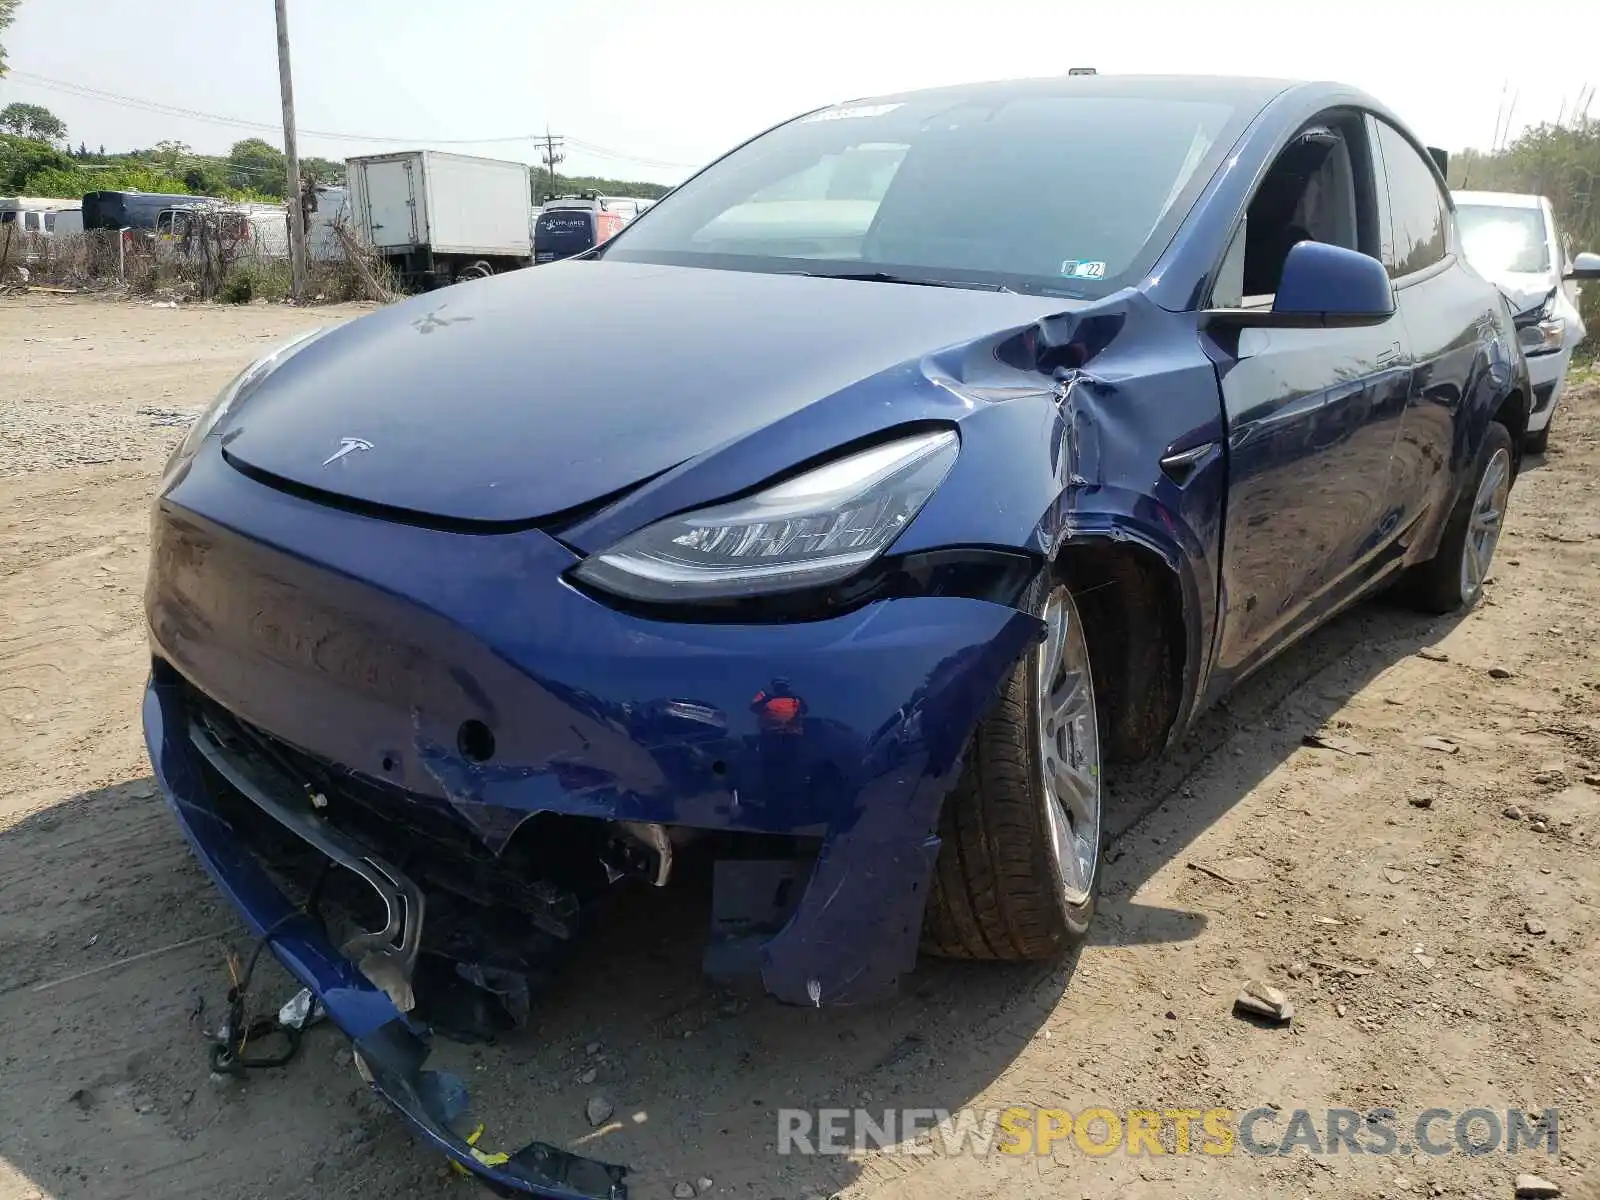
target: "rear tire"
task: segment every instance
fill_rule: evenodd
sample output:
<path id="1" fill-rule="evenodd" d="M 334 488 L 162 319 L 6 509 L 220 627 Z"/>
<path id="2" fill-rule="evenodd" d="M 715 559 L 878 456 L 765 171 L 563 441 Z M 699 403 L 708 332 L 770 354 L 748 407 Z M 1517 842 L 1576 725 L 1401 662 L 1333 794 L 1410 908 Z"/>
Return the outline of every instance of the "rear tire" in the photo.
<path id="1" fill-rule="evenodd" d="M 486 278 L 494 274 L 493 266 L 485 261 L 479 260 L 458 269 L 455 274 L 454 281 L 458 283 L 478 279 Z"/>
<path id="2" fill-rule="evenodd" d="M 1026 605 L 1046 621 L 1045 639 L 1015 664 L 996 708 L 974 731 L 959 780 L 945 802 L 940 825 L 942 843 L 925 920 L 924 945 L 929 952 L 952 958 L 1020 961 L 1052 958 L 1084 938 L 1094 912 L 1101 845 L 1100 735 L 1086 641 L 1077 608 L 1066 585 L 1043 579 L 1030 590 Z"/>
<path id="3" fill-rule="evenodd" d="M 1523 442 L 1524 453 L 1531 455 L 1542 455 L 1546 453 L 1555 414 L 1553 412 L 1549 422 L 1540 430 L 1526 435 Z"/>
<path id="4" fill-rule="evenodd" d="M 1407 599 L 1424 611 L 1442 615 L 1471 607 L 1481 597 L 1484 579 L 1488 576 L 1504 519 L 1514 461 L 1512 436 L 1499 422 L 1490 422 L 1479 451 L 1470 484 L 1463 491 L 1449 519 L 1434 558 L 1413 568 L 1406 590 Z"/>

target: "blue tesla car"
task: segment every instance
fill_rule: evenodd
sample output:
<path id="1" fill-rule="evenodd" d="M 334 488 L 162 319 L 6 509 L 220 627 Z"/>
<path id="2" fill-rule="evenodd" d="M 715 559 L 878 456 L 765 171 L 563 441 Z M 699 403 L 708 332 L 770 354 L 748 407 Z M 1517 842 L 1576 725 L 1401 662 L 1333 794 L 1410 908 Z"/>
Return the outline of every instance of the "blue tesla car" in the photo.
<path id="1" fill-rule="evenodd" d="M 1059 955 L 1090 926 L 1102 847 L 1102 764 L 1157 754 L 1228 688 L 1346 605 L 1392 583 L 1436 613 L 1478 600 L 1517 472 L 1531 394 L 1507 302 L 1462 259 L 1450 196 L 1430 153 L 1377 101 L 1341 86 L 1245 80 L 1077 76 L 916 92 L 826 107 L 766 131 L 702 170 L 609 243 L 577 259 L 423 295 L 277 349 L 232 381 L 171 458 L 155 504 L 147 608 L 154 664 L 142 714 L 156 777 L 196 853 L 247 922 L 354 1040 L 361 1070 L 435 1145 L 504 1188 L 552 1196 L 621 1196 L 621 1170 L 542 1145 L 491 1157 L 459 1137 L 457 1092 L 424 1069 L 423 1029 L 512 1029 L 549 970 L 623 889 L 709 883 L 707 969 L 800 1005 L 852 1004 L 886 994 L 923 948 L 965 958 L 1016 960 Z"/>

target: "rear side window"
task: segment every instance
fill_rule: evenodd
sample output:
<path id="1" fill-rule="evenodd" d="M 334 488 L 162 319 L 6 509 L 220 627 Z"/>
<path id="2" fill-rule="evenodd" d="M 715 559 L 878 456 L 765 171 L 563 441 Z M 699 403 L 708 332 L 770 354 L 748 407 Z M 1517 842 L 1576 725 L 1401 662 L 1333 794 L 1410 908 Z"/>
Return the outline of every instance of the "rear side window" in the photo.
<path id="1" fill-rule="evenodd" d="M 1391 278 L 1399 278 L 1431 266 L 1443 259 L 1447 250 L 1447 203 L 1430 164 L 1406 138 L 1383 120 L 1374 120 L 1386 174 L 1393 240 L 1393 247 L 1385 262 Z"/>

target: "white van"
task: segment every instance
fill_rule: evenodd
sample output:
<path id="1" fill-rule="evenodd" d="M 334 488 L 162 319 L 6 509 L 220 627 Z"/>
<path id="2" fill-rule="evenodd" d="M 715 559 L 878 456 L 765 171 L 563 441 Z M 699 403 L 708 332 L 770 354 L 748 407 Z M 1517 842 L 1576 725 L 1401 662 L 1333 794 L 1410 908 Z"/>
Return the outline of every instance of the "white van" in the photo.
<path id="1" fill-rule="evenodd" d="M 81 206 L 69 207 L 45 214 L 45 232 L 54 235 L 80 234 L 84 230 Z"/>
<path id="2" fill-rule="evenodd" d="M 1576 284 L 1562 280 L 1571 267 L 1569 249 L 1559 234 L 1550 201 L 1539 195 L 1468 191 L 1453 192 L 1463 249 L 1470 264 L 1482 275 L 1497 285 L 1519 311 L 1544 302 L 1539 322 L 1520 331 L 1534 396 L 1524 444 L 1529 453 L 1545 451 L 1574 348 L 1585 336 L 1585 327 L 1578 310 Z"/>
<path id="3" fill-rule="evenodd" d="M 166 246 L 182 257 L 194 257 L 200 253 L 196 217 L 203 213 L 215 216 L 219 233 L 230 254 L 264 258 L 285 258 L 289 255 L 287 213 L 282 205 L 256 204 L 223 205 L 202 203 L 165 208 L 157 215 L 154 235 L 157 246 Z"/>
<path id="4" fill-rule="evenodd" d="M 13 225 L 16 232 L 45 234 L 51 232 L 56 213 L 69 209 L 79 211 L 79 227 L 81 231 L 81 200 L 16 196 L 12 197 L 0 197 L 0 226 Z"/>

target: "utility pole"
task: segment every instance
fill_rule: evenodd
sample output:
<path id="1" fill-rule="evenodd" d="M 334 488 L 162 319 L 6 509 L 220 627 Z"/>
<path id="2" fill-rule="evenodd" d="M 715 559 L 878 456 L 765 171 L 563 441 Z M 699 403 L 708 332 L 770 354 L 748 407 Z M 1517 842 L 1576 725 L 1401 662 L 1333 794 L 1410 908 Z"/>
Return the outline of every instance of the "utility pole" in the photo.
<path id="1" fill-rule="evenodd" d="M 551 134 L 547 125 L 545 140 L 545 147 L 542 153 L 543 160 L 548 172 L 548 193 L 546 199 L 556 196 L 556 166 L 566 158 L 560 145 L 565 141 L 563 137 Z"/>
<path id="2" fill-rule="evenodd" d="M 287 213 L 292 275 L 292 295 L 298 302 L 305 299 L 307 276 L 304 215 L 301 193 L 299 163 L 296 141 L 294 106 L 287 23 L 286 0 L 275 0 L 278 54 L 283 121 L 286 173 Z"/>

